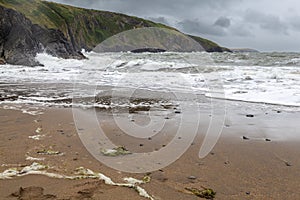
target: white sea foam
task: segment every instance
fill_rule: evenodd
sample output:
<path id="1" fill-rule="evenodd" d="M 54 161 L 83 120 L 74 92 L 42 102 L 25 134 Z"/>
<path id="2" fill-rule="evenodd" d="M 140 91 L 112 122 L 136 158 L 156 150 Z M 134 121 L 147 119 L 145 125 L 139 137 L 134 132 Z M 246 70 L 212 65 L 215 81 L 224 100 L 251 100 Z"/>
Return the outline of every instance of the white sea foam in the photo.
<path id="1" fill-rule="evenodd" d="M 74 94 L 83 98 L 105 91 L 104 87 L 113 87 L 136 88 L 152 91 L 179 92 L 185 92 L 212 97 L 235 100 L 274 104 L 300 107 L 300 55 L 283 53 L 282 55 L 264 54 L 223 54 L 189 53 L 136 54 L 128 53 L 110 53 L 98 54 L 93 52 L 85 53 L 87 60 L 62 59 L 53 57 L 46 54 L 38 54 L 36 58 L 45 66 L 33 67 L 5 65 L 0 68 L 0 92 L 2 100 L 0 104 L 17 109 L 21 106 L 13 106 L 21 104 L 39 107 L 56 105 L 61 106 L 70 106 Z M 91 105 L 81 103 L 86 107 L 93 106 L 107 108 L 113 106 L 100 103 Z M 37 109 L 23 111 L 33 114 L 38 114 L 43 111 Z M 200 60 L 194 64 L 195 59 Z M 213 62 L 208 57 L 212 58 Z"/>

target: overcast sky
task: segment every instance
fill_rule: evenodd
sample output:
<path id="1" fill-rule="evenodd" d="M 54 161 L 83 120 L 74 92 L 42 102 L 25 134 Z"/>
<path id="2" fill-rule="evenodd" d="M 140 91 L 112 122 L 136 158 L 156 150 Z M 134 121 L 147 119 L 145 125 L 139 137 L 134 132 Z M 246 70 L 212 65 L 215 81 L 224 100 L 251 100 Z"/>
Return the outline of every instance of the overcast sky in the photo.
<path id="1" fill-rule="evenodd" d="M 175 27 L 185 33 L 196 35 L 210 39 L 225 47 L 245 47 L 257 49 L 261 51 L 296 51 L 300 52 L 300 0 L 232 0 L 52 0 L 58 2 L 88 8 L 112 11 L 140 17 L 163 23 Z"/>

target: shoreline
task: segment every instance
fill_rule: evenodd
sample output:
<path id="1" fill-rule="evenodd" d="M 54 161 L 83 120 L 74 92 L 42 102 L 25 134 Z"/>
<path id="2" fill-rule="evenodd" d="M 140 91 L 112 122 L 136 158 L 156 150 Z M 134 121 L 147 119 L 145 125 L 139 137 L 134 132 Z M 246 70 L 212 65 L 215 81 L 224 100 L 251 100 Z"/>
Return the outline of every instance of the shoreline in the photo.
<path id="1" fill-rule="evenodd" d="M 298 147 L 300 141 L 290 137 L 288 133 L 296 130 L 299 125 L 295 123 L 299 113 L 280 113 L 258 114 L 253 118 L 246 118 L 240 109 L 231 109 L 227 118 L 231 119 L 224 122 L 229 126 L 224 128 L 221 137 L 211 153 L 203 159 L 199 159 L 198 155 L 203 139 L 203 135 L 199 134 L 191 146 L 180 159 L 164 169 L 150 173 L 151 181 L 140 186 L 156 199 L 200 199 L 194 195 L 188 193 L 184 188 L 199 188 L 204 187 L 211 188 L 217 192 L 216 199 L 295 199 L 300 195 L 300 191 L 297 187 L 300 182 L 300 172 L 298 168 L 300 161 L 299 155 L 300 151 Z M 65 108 L 61 109 L 47 108 L 44 114 L 34 116 L 23 114 L 19 111 L 7 110 L 0 109 L 0 119 L 2 126 L 0 133 L 0 173 L 7 169 L 15 166 L 9 164 L 16 164 L 30 166 L 34 161 L 51 167 L 49 171 L 57 174 L 74 175 L 76 168 L 81 167 L 87 168 L 104 174 L 116 182 L 124 182 L 123 177 L 132 177 L 140 180 L 147 174 L 134 174 L 119 172 L 106 166 L 95 159 L 91 155 L 84 147 L 79 138 L 75 128 L 71 109 Z M 2 199 L 15 199 L 16 197 L 7 198 L 12 194 L 18 192 L 20 187 L 27 188 L 31 186 L 40 187 L 44 189 L 43 195 L 51 194 L 53 199 L 82 199 L 86 198 L 95 199 L 144 199 L 133 189 L 106 185 L 101 180 L 91 179 L 70 180 L 49 178 L 41 175 L 30 175 L 22 177 L 15 177 L 10 180 L 0 180 L 0 195 Z M 106 117 L 106 131 L 112 133 L 116 132 L 109 117 Z M 294 125 L 295 130 L 289 129 L 286 123 L 274 124 L 281 120 L 281 116 Z M 49 150 L 60 153 L 52 155 L 44 155 L 36 153 L 42 150 Z M 127 148 L 137 151 L 141 148 L 137 142 Z M 41 189 L 35 189 L 26 193 L 26 195 L 39 193 Z M 26 160 L 26 156 L 33 158 L 45 158 L 38 161 Z M 287 136 L 288 141 L 277 136 L 283 132 Z M 38 141 L 29 137 L 35 135 L 42 135 Z M 111 137 L 116 141 L 121 138 L 116 134 Z M 262 122 L 273 121 L 274 127 Z M 247 136 L 250 140 L 243 140 L 242 136 Z M 207 123 L 205 118 L 200 125 Z M 272 141 L 264 141 L 267 137 Z M 148 149 L 146 143 L 144 149 Z M 40 195 L 40 199 L 46 197 Z"/>

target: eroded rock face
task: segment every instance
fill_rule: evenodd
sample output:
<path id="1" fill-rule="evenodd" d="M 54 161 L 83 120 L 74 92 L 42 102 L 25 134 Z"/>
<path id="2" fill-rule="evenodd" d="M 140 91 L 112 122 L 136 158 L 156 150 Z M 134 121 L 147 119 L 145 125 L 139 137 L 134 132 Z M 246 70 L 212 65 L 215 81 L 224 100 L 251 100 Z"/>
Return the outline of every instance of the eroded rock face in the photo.
<path id="1" fill-rule="evenodd" d="M 32 26 L 31 22 L 24 17 L 24 16 L 17 12 L 13 10 L 0 7 L 0 42 L 1 50 L 0 54 L 2 58 L 6 60 L 7 63 L 14 64 L 20 64 L 32 66 L 38 64 L 34 59 L 35 54 L 39 49 L 39 44 L 37 40 L 32 37 L 33 35 L 31 28 Z"/>
<path id="2" fill-rule="evenodd" d="M 80 53 L 75 50 L 65 37 L 61 31 L 57 30 L 43 28 L 37 25 L 33 25 L 24 15 L 16 11 L 0 6 L 0 58 L 6 62 L 10 64 L 33 66 L 40 65 L 35 59 L 36 54 L 45 50 L 48 53 L 52 55 L 64 58 L 83 58 L 84 56 Z"/>

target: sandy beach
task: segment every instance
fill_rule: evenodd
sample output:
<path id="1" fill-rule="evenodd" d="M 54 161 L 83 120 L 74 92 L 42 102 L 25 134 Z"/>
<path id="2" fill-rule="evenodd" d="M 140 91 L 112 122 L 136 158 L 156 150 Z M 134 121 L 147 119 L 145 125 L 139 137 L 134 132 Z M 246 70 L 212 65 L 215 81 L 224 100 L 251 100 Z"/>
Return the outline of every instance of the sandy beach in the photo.
<path id="1" fill-rule="evenodd" d="M 300 4 L 292 1 L 203 1 L 121 1 L 19 0 L 0 0 L 0 200 L 190 200 L 205 199 L 228 200 L 300 200 L 300 55 L 299 44 L 300 26 Z"/>
<path id="2" fill-rule="evenodd" d="M 270 109 L 269 113 L 256 116 L 252 118 L 233 116 L 239 116 L 240 108 L 227 114 L 231 121 L 227 120 L 221 137 L 211 153 L 203 159 L 199 159 L 198 153 L 203 140 L 203 135 L 199 134 L 188 150 L 181 158 L 166 168 L 147 174 L 133 174 L 120 172 L 104 165 L 90 155 L 81 142 L 79 138 L 73 121 L 72 110 L 68 108 L 55 109 L 48 108 L 44 114 L 34 116 L 11 110 L 0 109 L 0 121 L 1 125 L 0 136 L 0 167 L 1 173 L 10 168 L 19 170 L 35 162 L 48 167 L 40 171 L 69 176 L 76 176 L 79 166 L 110 177 L 116 183 L 127 183 L 122 179 L 129 177 L 141 180 L 147 175 L 152 179 L 139 185 L 154 199 L 200 199 L 185 189 L 188 188 L 212 188 L 216 193 L 215 199 L 296 199 L 300 194 L 298 186 L 300 182 L 300 173 L 299 142 L 296 138 L 288 137 L 291 130 L 286 128 L 288 124 L 276 124 L 281 120 L 281 116 L 295 126 L 294 132 L 300 126 L 294 122 L 300 117 L 298 112 L 280 112 Z M 133 188 L 119 186 L 107 185 L 105 181 L 94 178 L 79 178 L 75 181 L 64 178 L 52 178 L 45 175 L 38 175 L 12 176 L 10 180 L 5 178 L 0 176 L 0 199 L 148 199 L 143 197 Z M 102 125 L 114 135 L 116 130 L 107 113 L 106 123 Z M 139 143 L 132 143 L 132 146 L 127 146 L 128 149 L 137 151 L 144 146 Z M 262 118 L 273 121 L 273 128 L 267 125 L 263 126 Z M 277 131 L 286 135 L 286 140 L 281 139 L 276 135 Z M 118 141 L 117 135 L 111 137 Z"/>

